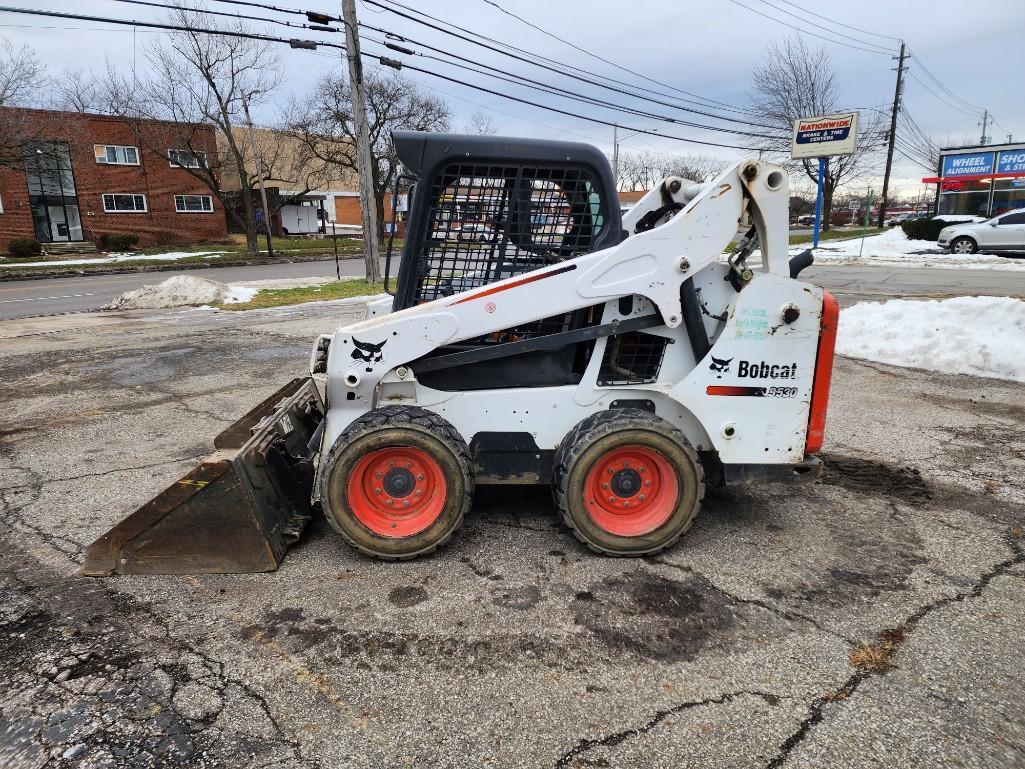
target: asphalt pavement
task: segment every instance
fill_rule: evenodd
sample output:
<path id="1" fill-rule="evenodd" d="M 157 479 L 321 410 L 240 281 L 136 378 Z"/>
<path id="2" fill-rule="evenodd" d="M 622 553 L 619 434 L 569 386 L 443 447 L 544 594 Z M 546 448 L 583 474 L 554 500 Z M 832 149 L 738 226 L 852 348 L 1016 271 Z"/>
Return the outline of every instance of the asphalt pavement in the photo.
<path id="1" fill-rule="evenodd" d="M 410 562 L 382 563 L 359 556 L 317 518 L 274 574 L 93 578 L 77 575 L 85 546 L 208 454 L 214 435 L 306 366 L 311 339 L 342 321 L 361 317 L 362 306 L 348 303 L 237 313 L 189 310 L 144 314 L 82 314 L 0 324 L 13 330 L 0 347 L 0 533 L 0 760 L 3 769 L 247 769 L 539 767 L 680 767 L 1013 768 L 1025 765 L 1025 674 L 1020 657 L 1025 569 L 1025 416 L 1022 384 L 898 368 L 840 358 L 835 367 L 821 483 L 759 484 L 710 491 L 695 526 L 678 546 L 654 559 L 604 558 L 585 550 L 558 522 L 547 490 L 521 487 L 480 488 L 463 530 L 438 554 Z"/>
<path id="2" fill-rule="evenodd" d="M 156 271 L 8 281 L 0 281 L 0 320 L 51 314 L 91 311 L 99 309 L 124 292 L 162 281 L 174 275 L 191 275 L 230 284 L 253 280 L 300 278 L 324 276 L 327 281 L 336 275 L 334 259 L 323 261 L 285 263 L 251 266 L 217 267 L 168 271 Z M 364 260 L 360 259 L 339 259 L 340 272 L 343 276 L 358 277 L 365 275 Z"/>
<path id="3" fill-rule="evenodd" d="M 230 283 L 272 279 L 322 277 L 328 280 L 335 276 L 334 260 L 324 261 L 235 267 L 209 268 L 178 271 L 96 275 L 35 280 L 0 281 L 0 320 L 97 310 L 125 291 L 161 281 L 172 275 L 185 274 Z M 843 291 L 853 299 L 910 296 L 988 295 L 1025 297 L 1025 272 L 973 269 L 896 268 L 873 266 L 814 266 L 802 273 L 802 278 L 834 291 Z M 362 259 L 340 260 L 342 276 L 357 277 L 365 273 Z"/>

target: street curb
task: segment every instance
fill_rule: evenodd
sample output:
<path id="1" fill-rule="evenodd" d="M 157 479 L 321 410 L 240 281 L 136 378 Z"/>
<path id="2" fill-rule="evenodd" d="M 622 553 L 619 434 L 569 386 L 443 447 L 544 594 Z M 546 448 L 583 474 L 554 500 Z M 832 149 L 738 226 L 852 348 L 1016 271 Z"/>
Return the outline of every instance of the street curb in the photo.
<path id="1" fill-rule="evenodd" d="M 91 268 L 81 265 L 60 269 L 55 262 L 54 269 L 48 268 L 0 268 L 0 282 L 42 279 L 151 272 L 165 272 L 201 269 L 216 269 L 224 267 L 253 266 L 325 261 L 334 262 L 334 254 L 319 254 L 269 259 L 240 259 L 228 261 L 219 260 L 215 263 L 195 263 L 181 264 L 172 262 L 165 265 L 145 265 L 133 267 L 124 263 L 117 266 Z M 363 254 L 338 256 L 339 261 L 360 260 L 364 258 Z"/>

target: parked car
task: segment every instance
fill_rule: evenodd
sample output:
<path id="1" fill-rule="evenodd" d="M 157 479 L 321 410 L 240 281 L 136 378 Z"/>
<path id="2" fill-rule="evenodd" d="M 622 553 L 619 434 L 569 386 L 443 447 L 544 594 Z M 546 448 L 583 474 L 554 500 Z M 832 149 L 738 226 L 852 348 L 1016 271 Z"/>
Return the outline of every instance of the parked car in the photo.
<path id="1" fill-rule="evenodd" d="M 485 224 L 478 222 L 463 223 L 457 237 L 462 241 L 487 242 L 494 240 L 495 236 L 494 230 Z"/>
<path id="2" fill-rule="evenodd" d="M 955 254 L 973 254 L 982 249 L 989 251 L 1025 251 L 1025 209 L 1017 209 L 981 222 L 961 223 L 946 227 L 940 231 L 937 244 Z"/>

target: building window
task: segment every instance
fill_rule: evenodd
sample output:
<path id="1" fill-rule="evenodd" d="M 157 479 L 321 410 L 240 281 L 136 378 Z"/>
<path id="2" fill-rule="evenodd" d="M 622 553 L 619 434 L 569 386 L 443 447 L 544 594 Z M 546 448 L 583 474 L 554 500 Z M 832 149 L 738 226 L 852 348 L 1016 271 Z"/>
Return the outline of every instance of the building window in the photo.
<path id="1" fill-rule="evenodd" d="M 146 199 L 144 195 L 134 194 L 107 193 L 102 195 L 104 211 L 110 213 L 135 212 L 147 212 Z"/>
<path id="2" fill-rule="evenodd" d="M 0 214 L 4 213 L 2 196 L 0 196 Z"/>
<path id="3" fill-rule="evenodd" d="M 207 195 L 174 195 L 176 211 L 185 213 L 196 212 L 213 212 L 212 197 Z"/>
<path id="4" fill-rule="evenodd" d="M 119 165 L 139 165 L 139 160 L 138 149 L 133 146 L 109 145 L 94 145 L 94 151 L 95 159 L 97 164 Z"/>
<path id="5" fill-rule="evenodd" d="M 1025 176 L 1017 179 L 1003 179 L 995 181 L 993 203 L 991 212 L 994 217 L 1007 211 L 1025 207 Z"/>
<path id="6" fill-rule="evenodd" d="M 938 214 L 969 215 L 987 217 L 989 213 L 990 181 L 970 181 L 950 180 L 942 183 Z"/>
<path id="7" fill-rule="evenodd" d="M 187 150 L 169 149 L 168 152 L 169 163 L 172 167 L 195 168 L 205 168 L 207 165 L 207 154 L 204 152 L 195 152 Z"/>

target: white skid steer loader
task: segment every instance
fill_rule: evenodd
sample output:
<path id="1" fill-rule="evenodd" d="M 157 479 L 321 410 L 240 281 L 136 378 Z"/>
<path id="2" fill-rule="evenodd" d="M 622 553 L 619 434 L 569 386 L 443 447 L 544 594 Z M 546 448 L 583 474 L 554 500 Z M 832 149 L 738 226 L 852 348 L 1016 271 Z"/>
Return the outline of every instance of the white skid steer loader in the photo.
<path id="1" fill-rule="evenodd" d="M 707 486 L 771 479 L 810 479 L 818 477 L 838 313 L 834 297 L 796 277 L 811 261 L 810 253 L 788 258 L 788 174 L 776 165 L 752 161 L 734 164 L 705 185 L 669 177 L 622 216 L 607 159 L 586 144 L 408 132 L 393 136 L 399 156 L 415 180 L 402 257 L 392 297 L 370 304 L 366 319 L 317 338 L 309 378 L 295 380 L 218 437 L 212 457 L 91 545 L 83 571 L 88 574 L 273 571 L 319 504 L 328 522 L 350 545 L 378 558 L 403 559 L 429 553 L 453 537 L 471 506 L 476 484 L 550 484 L 560 516 L 578 539 L 597 552 L 620 556 L 651 555 L 675 544 L 694 522 Z M 385 287 L 392 283 L 390 247 Z"/>

